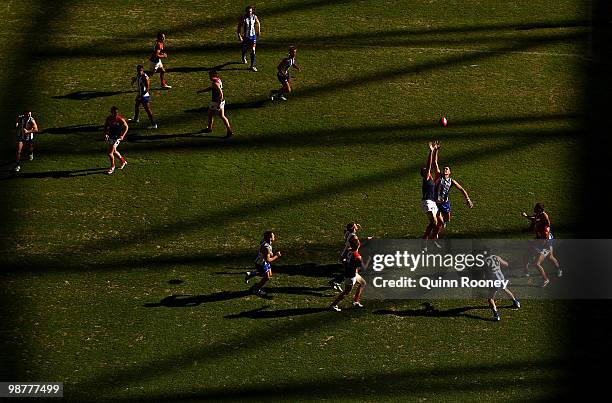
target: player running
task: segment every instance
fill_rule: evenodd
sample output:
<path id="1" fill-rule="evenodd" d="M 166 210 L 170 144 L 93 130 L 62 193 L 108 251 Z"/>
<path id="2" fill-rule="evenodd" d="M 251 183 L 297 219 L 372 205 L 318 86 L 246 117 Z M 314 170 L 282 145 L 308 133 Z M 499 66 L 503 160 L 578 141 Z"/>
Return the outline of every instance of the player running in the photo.
<path id="1" fill-rule="evenodd" d="M 104 126 L 104 131 L 105 139 L 109 146 L 107 153 L 111 164 L 111 167 L 105 172 L 110 175 L 114 173 L 115 169 L 115 155 L 119 158 L 121 162 L 119 169 L 121 170 L 125 168 L 127 161 L 118 151 L 117 149 L 120 143 L 125 137 L 128 131 L 128 124 L 122 116 L 118 114 L 118 107 L 114 106 L 110 109 L 111 114 L 106 119 Z"/>
<path id="2" fill-rule="evenodd" d="M 238 39 L 241 43 L 242 47 L 242 60 L 243 64 L 247 64 L 246 53 L 248 48 L 251 48 L 250 58 L 251 70 L 257 73 L 256 62 L 256 54 L 255 56 L 257 38 L 260 34 L 260 23 L 257 16 L 253 14 L 253 6 L 246 6 L 245 13 L 240 19 L 237 26 L 237 31 Z"/>
<path id="3" fill-rule="evenodd" d="M 556 268 L 558 277 L 562 277 L 563 273 L 558 259 L 554 256 L 553 249 L 554 238 L 551 229 L 551 222 L 549 217 L 544 208 L 543 203 L 537 203 L 534 207 L 534 215 L 529 215 L 523 211 L 522 216 L 530 220 L 530 225 L 529 230 L 535 231 L 535 241 L 532 242 L 530 249 L 526 257 L 524 269 L 525 276 L 529 276 L 528 267 L 532 263 L 536 266 L 543 279 L 542 287 L 546 287 L 550 281 L 542 265 L 543 261 L 548 257 Z"/>
<path id="4" fill-rule="evenodd" d="M 137 65 L 137 75 L 132 78 L 132 86 L 135 82 L 137 85 L 137 95 L 135 101 L 134 117 L 128 120 L 135 122 L 139 122 L 139 113 L 141 104 L 150 119 L 152 129 L 157 129 L 158 127 L 154 119 L 153 113 L 150 108 L 150 81 L 148 75 L 144 71 L 144 67 L 141 65 Z"/>
<path id="5" fill-rule="evenodd" d="M 485 275 L 488 280 L 498 280 L 502 285 L 505 280 L 501 267 L 508 268 L 508 263 L 500 257 L 492 254 L 485 259 Z M 507 287 L 501 285 L 498 287 L 490 287 L 487 299 L 488 303 L 493 312 L 493 320 L 498 321 L 501 319 L 494 299 L 497 292 L 503 290 L 513 301 L 512 307 L 518 310 L 521 306 L 520 302 Z"/>
<path id="6" fill-rule="evenodd" d="M 165 79 L 165 74 L 166 72 L 162 63 L 162 59 L 167 58 L 167 55 L 164 50 L 164 45 L 166 37 L 165 33 L 161 32 L 158 32 L 156 41 L 154 45 L 154 49 L 153 53 L 150 58 L 151 77 L 158 71 L 160 75 L 161 85 L 162 89 L 171 89 L 172 87 L 168 85 Z"/>
<path id="7" fill-rule="evenodd" d="M 228 119 L 227 118 L 224 113 L 225 100 L 222 82 L 218 74 L 214 69 L 209 72 L 209 77 L 211 81 L 211 85 L 204 89 L 198 90 L 197 93 L 207 92 L 210 91 L 212 96 L 212 100 L 209 104 L 208 113 L 208 123 L 207 128 L 202 130 L 202 132 L 207 133 L 212 132 L 214 115 L 218 113 L 227 130 L 226 139 L 234 135 Z"/>
<path id="8" fill-rule="evenodd" d="M 444 229 L 451 218 L 451 205 L 449 197 L 449 193 L 452 187 L 457 188 L 464 196 L 466 205 L 470 208 L 473 208 L 473 204 L 466 190 L 455 180 L 451 176 L 451 171 L 450 167 L 446 166 L 443 168 L 443 172 L 440 171 L 438 163 L 439 151 L 441 147 L 440 142 L 434 142 L 434 148 L 433 155 L 435 175 L 436 175 L 436 202 L 438 211 L 437 216 L 437 225 L 434 234 L 434 238 L 438 238 L 440 232 Z"/>
<path id="9" fill-rule="evenodd" d="M 361 295 L 366 284 L 364 279 L 360 276 L 359 272 L 362 267 L 362 259 L 359 252 L 360 243 L 358 237 L 351 237 L 349 243 L 350 249 L 347 255 L 347 261 L 345 265 L 345 271 L 344 275 L 345 279 L 344 284 L 344 291 L 339 294 L 329 307 L 336 311 L 341 311 L 338 305 L 351 291 L 357 283 L 357 286 L 352 305 L 358 308 L 362 308 L 363 306 L 360 302 Z"/>
<path id="10" fill-rule="evenodd" d="M 17 146 L 14 172 L 18 172 L 21 170 L 20 163 L 21 154 L 24 146 L 26 143 L 28 145 L 29 157 L 30 162 L 34 159 L 34 134 L 38 132 L 39 130 L 36 122 L 32 115 L 31 111 L 27 110 L 22 114 L 18 115 L 16 120 L 17 140 Z"/>
<path id="11" fill-rule="evenodd" d="M 361 230 L 361 225 L 354 222 L 349 222 L 345 227 L 344 234 L 344 238 L 345 244 L 340 256 L 340 260 L 344 271 L 346 267 L 348 260 L 349 253 L 351 249 L 350 244 L 350 240 L 354 238 L 359 240 L 358 231 Z M 329 284 L 332 288 L 340 292 L 342 292 L 341 282 L 344 280 L 344 274 L 341 274 L 330 281 Z M 367 237 L 366 241 L 372 240 L 372 237 Z"/>
<path id="12" fill-rule="evenodd" d="M 298 71 L 301 71 L 301 68 L 296 64 L 295 59 L 297 52 L 297 47 L 293 46 L 290 46 L 288 56 L 282 59 L 277 68 L 277 77 L 281 85 L 281 89 L 271 91 L 270 98 L 272 100 L 279 98 L 284 101 L 288 99 L 284 96 L 292 91 L 291 87 L 289 69 L 292 67 Z"/>
<path id="13" fill-rule="evenodd" d="M 250 279 L 258 275 L 262 277 L 259 283 L 252 287 L 251 289 L 254 294 L 262 297 L 268 295 L 261 289 L 272 276 L 272 272 L 271 263 L 279 259 L 282 255 L 280 251 L 273 253 L 272 248 L 272 244 L 276 239 L 275 234 L 271 231 L 266 231 L 263 235 L 263 240 L 261 241 L 257 256 L 255 260 L 255 271 L 246 271 L 245 283 L 249 283 Z"/>
<path id="14" fill-rule="evenodd" d="M 438 217 L 437 215 L 438 211 L 435 194 L 436 184 L 431 172 L 432 171 L 433 155 L 436 145 L 432 142 L 428 142 L 429 152 L 427 162 L 427 166 L 421 168 L 422 186 L 422 196 L 421 207 L 424 213 L 427 215 L 429 222 L 425 232 L 422 238 L 425 239 L 433 239 L 438 223 Z"/>

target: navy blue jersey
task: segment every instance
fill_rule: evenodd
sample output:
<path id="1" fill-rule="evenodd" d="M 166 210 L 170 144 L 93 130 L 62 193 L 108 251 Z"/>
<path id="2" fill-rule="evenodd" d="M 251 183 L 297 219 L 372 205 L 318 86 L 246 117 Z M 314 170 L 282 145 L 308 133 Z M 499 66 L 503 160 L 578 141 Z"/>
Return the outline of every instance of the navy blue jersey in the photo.
<path id="1" fill-rule="evenodd" d="M 436 186 L 434 180 L 430 177 L 426 178 L 423 178 L 422 189 L 422 200 L 430 200 L 435 201 L 435 190 Z"/>
<path id="2" fill-rule="evenodd" d="M 345 278 L 354 278 L 361 266 L 361 257 L 358 251 L 350 251 L 348 255 L 347 262 L 345 266 Z"/>

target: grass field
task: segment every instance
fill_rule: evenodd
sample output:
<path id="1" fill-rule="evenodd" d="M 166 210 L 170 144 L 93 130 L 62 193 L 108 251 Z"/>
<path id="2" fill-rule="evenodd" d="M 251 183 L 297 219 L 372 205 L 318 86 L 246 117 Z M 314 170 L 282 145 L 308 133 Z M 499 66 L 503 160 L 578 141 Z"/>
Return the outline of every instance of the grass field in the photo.
<path id="1" fill-rule="evenodd" d="M 0 112 L 4 129 L 0 203 L 5 207 L 1 255 L 2 347 L 2 381 L 64 381 L 66 396 L 73 400 L 163 401 L 272 399 L 277 400 L 509 400 L 548 399 L 564 393 L 571 361 L 567 333 L 576 312 L 562 301 L 525 301 L 520 311 L 502 310 L 503 321 L 494 324 L 484 301 L 432 301 L 436 314 L 427 314 L 422 301 L 368 301 L 366 310 L 327 311 L 333 296 L 322 271 L 306 272 L 304 264 L 333 265 L 342 246 L 342 226 L 353 219 L 363 224 L 364 234 L 382 238 L 419 238 L 427 221 L 420 210 L 420 167 L 426 161 L 428 140 L 442 141 L 441 161 L 453 167 L 454 177 L 468 190 L 476 208 L 468 210 L 455 192 L 456 214 L 445 237 L 523 238 L 521 212 L 544 200 L 558 237 L 572 237 L 585 212 L 581 200 L 584 117 L 584 71 L 589 63 L 589 12 L 581 1 L 554 2 L 549 0 L 504 2 L 458 1 L 268 1 L 253 5 L 263 25 L 257 48 L 258 73 L 242 66 L 235 32 L 237 19 L 247 2 L 185 0 L 141 3 L 113 0 L 102 2 L 5 1 L 0 7 L 0 35 L 5 41 Z M 101 128 L 112 104 L 127 118 L 132 116 L 134 94 L 129 84 L 138 63 L 145 63 L 158 30 L 166 30 L 170 91 L 160 91 L 158 75 L 151 79 L 158 130 L 146 130 L 146 118 L 132 126 L 120 149 L 130 164 L 110 177 Z M 248 294 L 244 281 L 264 229 L 273 229 L 284 256 L 268 288 L 274 299 L 266 300 Z M 195 91 L 208 85 L 208 69 L 219 68 L 235 137 L 226 141 L 220 121 L 212 135 L 202 135 L 209 96 Z M 19 174 L 10 174 L 14 150 L 12 124 L 16 111 L 30 107 L 41 128 L 33 162 L 25 161 Z M 266 95 L 277 86 L 276 65 L 290 44 L 298 45 L 297 61 L 304 70 L 293 75 L 294 92 L 287 102 L 270 102 Z M 443 129 L 434 124 L 445 113 L 450 125 Z"/>

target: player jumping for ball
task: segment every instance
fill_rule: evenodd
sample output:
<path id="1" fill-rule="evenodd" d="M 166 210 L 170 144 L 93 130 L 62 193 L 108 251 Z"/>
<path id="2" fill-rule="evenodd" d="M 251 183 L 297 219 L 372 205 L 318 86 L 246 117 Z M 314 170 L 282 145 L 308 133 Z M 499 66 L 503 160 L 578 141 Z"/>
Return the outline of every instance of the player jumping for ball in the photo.
<path id="1" fill-rule="evenodd" d="M 156 41 L 154 45 L 154 49 L 150 59 L 151 76 L 158 72 L 159 72 L 160 76 L 161 84 L 162 89 L 171 89 L 172 87 L 168 85 L 165 79 L 165 74 L 166 72 L 162 63 L 162 59 L 167 58 L 167 55 L 164 50 L 164 45 L 166 37 L 165 33 L 161 32 L 158 32 Z"/>
<path id="2" fill-rule="evenodd" d="M 423 212 L 427 215 L 429 222 L 422 239 L 433 239 L 438 223 L 438 207 L 437 207 L 435 194 L 436 184 L 431 172 L 432 171 L 433 155 L 436 145 L 432 142 L 428 142 L 429 152 L 427 162 L 427 166 L 421 168 L 422 186 L 422 198 L 421 205 Z"/>
<path id="3" fill-rule="evenodd" d="M 111 164 L 111 167 L 105 172 L 110 175 L 114 173 L 115 169 L 115 155 L 119 158 L 121 162 L 119 169 L 124 169 L 128 161 L 119 153 L 117 149 L 120 143 L 125 137 L 128 131 L 128 124 L 122 116 L 118 114 L 118 107 L 114 106 L 110 110 L 111 114 L 106 119 L 104 126 L 104 131 L 105 139 L 109 146 L 107 153 Z"/>
<path id="4" fill-rule="evenodd" d="M 273 253 L 272 248 L 272 244 L 276 239 L 275 234 L 271 231 L 266 231 L 263 235 L 263 240 L 261 241 L 257 256 L 255 260 L 255 271 L 246 271 L 245 282 L 248 283 L 254 276 L 261 276 L 262 278 L 259 283 L 252 287 L 251 289 L 254 294 L 260 296 L 264 296 L 268 295 L 261 289 L 272 276 L 272 269 L 271 264 L 280 258 L 282 255 L 280 251 Z"/>
<path id="5" fill-rule="evenodd" d="M 281 89 L 271 91 L 270 98 L 272 100 L 279 98 L 284 101 L 288 99 L 284 96 L 292 92 L 289 69 L 292 67 L 298 71 L 301 71 L 301 68 L 296 64 L 295 60 L 297 52 L 297 47 L 293 46 L 289 46 L 289 51 L 287 57 L 283 58 L 277 67 L 277 77 L 281 85 Z"/>
<path id="6" fill-rule="evenodd" d="M 464 196 L 466 204 L 469 208 L 473 208 L 473 204 L 467 192 L 456 180 L 451 177 L 451 170 L 449 166 L 445 166 L 442 173 L 440 170 L 438 164 L 439 151 L 441 147 L 440 142 L 435 142 L 433 153 L 434 167 L 436 178 L 436 202 L 438 211 L 437 214 L 437 225 L 433 237 L 437 239 L 440 233 L 451 219 L 451 205 L 449 197 L 449 193 L 452 187 L 457 188 Z"/>
<path id="7" fill-rule="evenodd" d="M 242 60 L 243 64 L 247 64 L 246 53 L 250 47 L 251 52 L 250 54 L 251 70 L 257 72 L 256 63 L 256 53 L 255 55 L 257 38 L 260 34 L 260 23 L 258 17 L 253 14 L 253 6 L 246 6 L 245 13 L 240 19 L 237 26 L 237 31 L 238 39 L 241 43 L 242 47 Z"/>
<path id="8" fill-rule="evenodd" d="M 547 286 L 550 281 L 542 265 L 543 261 L 548 257 L 556 268 L 558 277 L 561 277 L 563 273 L 558 259 L 554 256 L 553 249 L 554 238 L 551 229 L 551 222 L 549 217 L 544 208 L 543 203 L 537 203 L 534 207 L 534 214 L 530 216 L 523 211 L 522 216 L 530 220 L 530 225 L 529 230 L 535 231 L 535 238 L 525 259 L 524 273 L 528 277 L 528 268 L 531 262 L 536 266 L 543 279 L 542 287 Z"/>
<path id="9" fill-rule="evenodd" d="M 139 122 L 139 116 L 140 106 L 142 105 L 150 120 L 152 129 L 157 129 L 158 127 L 154 119 L 153 113 L 150 108 L 150 79 L 144 71 L 144 67 L 142 65 L 138 65 L 136 69 L 138 74 L 132 78 L 132 86 L 135 82 L 137 85 L 137 95 L 135 101 L 134 117 L 130 121 Z"/>
<path id="10" fill-rule="evenodd" d="M 32 115 L 31 111 L 27 110 L 22 114 L 18 115 L 16 120 L 17 140 L 17 146 L 15 163 L 14 172 L 19 172 L 21 168 L 20 165 L 20 161 L 21 155 L 24 145 L 28 144 L 29 158 L 31 162 L 34 158 L 34 134 L 38 132 L 39 130 L 36 122 Z"/>
<path id="11" fill-rule="evenodd" d="M 344 284 L 344 291 L 339 294 L 329 307 L 336 311 L 341 311 L 338 305 L 351 291 L 356 286 L 356 291 L 354 296 L 352 305 L 357 308 L 361 308 L 364 306 L 360 303 L 360 299 L 366 284 L 364 279 L 360 276 L 359 272 L 362 267 L 362 259 L 359 253 L 360 242 L 357 237 L 352 237 L 349 242 L 350 246 L 350 249 L 347 255 L 347 261 L 345 265 L 345 271 L 344 275 L 345 279 Z"/>

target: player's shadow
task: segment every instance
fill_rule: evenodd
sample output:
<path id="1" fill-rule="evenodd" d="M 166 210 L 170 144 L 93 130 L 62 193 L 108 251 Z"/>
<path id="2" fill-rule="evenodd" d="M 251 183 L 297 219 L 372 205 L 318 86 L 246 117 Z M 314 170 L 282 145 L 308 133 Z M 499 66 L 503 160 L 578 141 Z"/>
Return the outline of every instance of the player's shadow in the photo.
<path id="1" fill-rule="evenodd" d="M 230 319 L 248 318 L 251 319 L 260 319 L 281 318 L 321 313 L 330 311 L 330 308 L 297 308 L 268 311 L 269 306 L 265 306 L 236 314 L 227 315 L 223 318 Z"/>
<path id="2" fill-rule="evenodd" d="M 8 176 L 0 178 L 0 180 L 21 179 L 35 179 L 52 178 L 57 179 L 64 178 L 68 178 L 101 174 L 105 174 L 106 168 L 90 168 L 92 169 L 70 170 L 49 171 L 45 172 L 16 172 Z"/>
<path id="3" fill-rule="evenodd" d="M 224 301 L 242 298 L 253 294 L 249 289 L 238 291 L 225 291 L 204 295 L 181 295 L 183 294 L 172 295 L 164 298 L 158 303 L 149 303 L 142 305 L 148 308 L 161 307 L 192 307 L 207 303 Z M 264 299 L 272 299 L 273 294 L 285 294 L 306 295 L 322 297 L 329 297 L 329 295 L 321 294 L 320 291 L 326 291 L 329 287 L 320 287 L 316 288 L 306 287 L 273 287 L 269 288 L 265 287 L 267 295 Z"/>
<path id="4" fill-rule="evenodd" d="M 452 317 L 464 317 L 477 320 L 490 321 L 494 320 L 491 318 L 484 318 L 480 316 L 471 314 L 466 312 L 474 310 L 481 310 L 486 308 L 482 306 L 474 306 L 460 307 L 443 310 L 439 310 L 430 303 L 426 302 L 421 304 L 422 308 L 420 309 L 411 309 L 399 311 L 391 310 L 379 310 L 374 312 L 374 314 L 381 315 L 392 315 L 400 317 L 435 317 L 439 318 Z"/>
<path id="5" fill-rule="evenodd" d="M 185 73 L 202 72 L 206 72 L 214 70 L 219 71 L 245 70 L 247 68 L 227 68 L 228 66 L 235 65 L 242 65 L 242 62 L 227 62 L 222 64 L 211 67 L 196 66 L 194 67 L 178 67 L 170 68 L 166 69 L 167 72 L 172 73 Z"/>
<path id="6" fill-rule="evenodd" d="M 113 96 L 132 92 L 134 91 L 76 91 L 74 92 L 60 96 L 53 96 L 52 99 L 60 99 L 83 100 L 88 100 L 92 99 Z"/>
<path id="7" fill-rule="evenodd" d="M 220 136 L 204 135 L 202 130 L 198 132 L 190 133 L 166 134 L 150 135 L 141 135 L 132 133 L 127 135 L 126 138 L 129 142 L 140 143 L 144 143 L 151 142 L 160 141 L 179 138 L 210 139 L 228 139 L 224 136 L 226 135 Z"/>
<path id="8" fill-rule="evenodd" d="M 234 110 L 247 109 L 255 109 L 264 107 L 270 101 L 266 99 L 258 100 L 247 102 L 232 103 L 228 103 L 224 106 L 226 111 Z M 206 114 L 208 111 L 208 107 L 202 107 L 198 108 L 190 109 L 185 110 L 186 113 L 191 113 Z"/>
<path id="9" fill-rule="evenodd" d="M 48 134 L 71 134 L 80 133 L 99 132 L 103 131 L 104 126 L 100 125 L 85 124 L 87 125 L 77 124 L 79 125 L 73 125 L 64 127 L 48 128 L 44 129 L 41 133 Z"/>
<path id="10" fill-rule="evenodd" d="M 342 273 L 342 266 L 340 263 L 336 264 L 327 264 L 319 265 L 315 263 L 303 263 L 305 264 L 287 265 L 274 265 L 273 270 L 273 274 L 296 275 L 308 277 L 325 278 L 329 278 Z M 216 272 L 216 274 L 229 275 L 236 275 L 238 274 L 243 275 L 246 270 L 244 267 L 227 267 L 225 268 L 233 271 Z"/>

